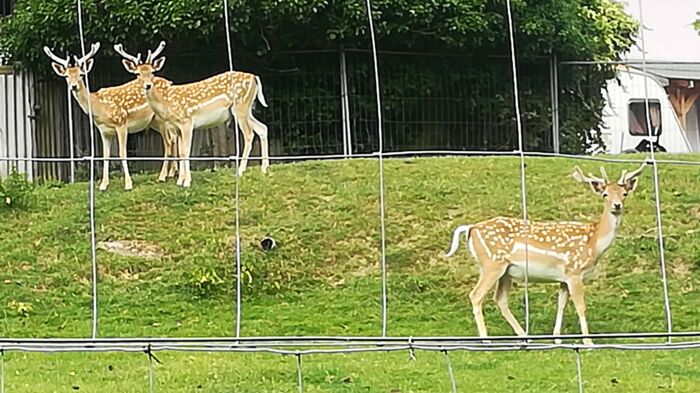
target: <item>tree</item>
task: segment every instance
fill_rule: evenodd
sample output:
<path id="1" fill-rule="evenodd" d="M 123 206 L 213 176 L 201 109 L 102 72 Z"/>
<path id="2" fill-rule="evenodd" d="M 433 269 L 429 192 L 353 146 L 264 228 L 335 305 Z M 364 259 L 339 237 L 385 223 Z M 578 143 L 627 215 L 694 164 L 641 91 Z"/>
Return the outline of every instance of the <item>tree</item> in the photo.
<path id="1" fill-rule="evenodd" d="M 231 31 L 236 51 L 251 53 L 264 63 L 282 50 L 354 48 L 369 48 L 365 0 L 229 0 Z M 504 0 L 373 0 L 373 9 L 379 48 L 386 50 L 453 52 L 474 55 L 486 64 L 489 55 L 505 55 L 509 53 Z M 518 58 L 523 62 L 538 56 L 556 54 L 560 60 L 618 60 L 632 45 L 638 26 L 636 21 L 624 13 L 623 7 L 614 0 L 512 0 Z M 133 51 L 148 49 L 162 39 L 168 41 L 168 52 L 211 53 L 225 48 L 222 0 L 83 0 L 85 39 L 90 42 L 100 40 L 103 44 L 103 53 L 111 53 L 111 43 L 122 43 Z M 46 44 L 58 51 L 79 52 L 76 0 L 17 0 L 13 16 L 0 21 L 0 53 L 35 71 L 49 72 L 41 47 Z M 611 67 L 599 67 L 589 70 L 569 70 L 561 73 L 561 86 L 573 86 L 562 93 L 561 110 L 571 109 L 570 121 L 563 119 L 564 145 L 577 152 L 591 141 L 601 141 L 595 130 L 600 122 L 603 100 L 600 89 L 614 73 Z M 548 89 L 541 86 L 527 97 L 536 110 L 531 120 L 548 129 Z M 509 73 L 501 73 L 499 85 L 505 92 L 494 97 L 507 105 Z M 423 65 L 415 65 L 415 73 L 439 72 Z M 301 58 L 293 66 L 303 68 L 305 59 Z M 512 116 L 504 111 L 501 115 L 506 123 Z M 547 73 L 546 69 L 533 72 Z"/>

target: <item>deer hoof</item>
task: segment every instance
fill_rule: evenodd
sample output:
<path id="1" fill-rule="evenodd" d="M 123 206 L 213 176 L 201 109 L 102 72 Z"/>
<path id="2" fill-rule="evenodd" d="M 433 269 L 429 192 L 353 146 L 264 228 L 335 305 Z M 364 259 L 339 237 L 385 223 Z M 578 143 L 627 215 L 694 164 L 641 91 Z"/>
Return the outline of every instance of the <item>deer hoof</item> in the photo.
<path id="1" fill-rule="evenodd" d="M 556 339 L 555 338 L 554 343 L 558 345 L 561 344 L 562 344 L 562 340 L 560 339 Z"/>
<path id="2" fill-rule="evenodd" d="M 106 191 L 108 187 L 108 183 L 102 183 L 101 185 L 100 183 L 99 190 L 102 191 Z"/>

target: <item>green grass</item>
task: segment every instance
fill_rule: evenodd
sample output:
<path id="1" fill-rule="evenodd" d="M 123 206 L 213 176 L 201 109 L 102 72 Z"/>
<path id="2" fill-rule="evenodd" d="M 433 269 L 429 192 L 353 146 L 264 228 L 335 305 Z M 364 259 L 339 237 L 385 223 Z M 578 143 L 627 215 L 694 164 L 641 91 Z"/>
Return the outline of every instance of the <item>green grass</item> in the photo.
<path id="1" fill-rule="evenodd" d="M 241 180 L 240 215 L 244 272 L 242 335 L 248 336 L 273 335 L 381 335 L 380 235 L 377 162 L 372 159 L 275 165 L 267 178 L 253 166 Z M 155 174 L 134 176 L 135 191 L 123 192 L 120 174 L 114 174 L 109 191 L 96 194 L 97 240 L 141 240 L 160 246 L 166 255 L 160 260 L 122 257 L 99 250 L 99 337 L 174 337 L 229 336 L 235 334 L 234 174 L 228 170 L 194 172 L 191 190 L 155 182 Z M 468 293 L 476 281 L 477 269 L 465 250 L 450 260 L 443 259 L 455 225 L 475 222 L 497 215 L 521 216 L 518 158 L 435 158 L 385 161 L 388 287 L 389 302 L 388 335 L 475 335 Z M 0 337 L 88 337 L 91 333 L 91 266 L 86 183 L 38 188 L 36 205 L 26 212 L 0 211 Z M 626 203 L 625 217 L 616 242 L 603 259 L 603 275 L 585 288 L 591 332 L 666 331 L 662 284 L 659 273 L 652 172 L 649 168 Z M 698 167 L 661 165 L 660 176 L 667 267 L 675 330 L 700 330 L 700 171 Z M 6 392 L 60 392 L 76 388 L 89 392 L 142 392 L 148 389 L 146 356 L 142 354 L 32 354 L 12 352 L 4 355 Z M 414 363 L 404 353 L 310 356 L 304 358 L 305 392 L 449 392 L 450 386 L 443 354 L 419 352 Z M 216 354 L 160 353 L 156 372 L 157 391 L 188 392 L 287 392 L 296 390 L 295 358 L 264 354 Z M 452 353 L 450 357 L 460 392 L 577 392 L 575 357 L 570 350 L 523 353 Z M 635 352 L 605 350 L 582 353 L 587 392 L 700 391 L 699 351 Z M 598 163 L 561 159 L 527 158 L 528 216 L 538 220 L 593 220 L 600 214 L 603 203 L 584 186 L 569 176 L 574 164 L 598 173 Z M 556 286 L 530 286 L 532 334 L 550 334 L 556 310 Z M 513 334 L 489 297 L 484 313 L 491 334 Z M 564 333 L 580 333 L 572 305 L 565 313 Z M 523 314 L 521 285 L 511 293 L 511 306 L 517 317 Z M 257 244 L 267 234 L 278 240 L 279 248 L 264 254 Z M 631 165 L 605 164 L 611 178 Z M 199 281 L 214 274 L 222 279 L 202 287 Z"/>

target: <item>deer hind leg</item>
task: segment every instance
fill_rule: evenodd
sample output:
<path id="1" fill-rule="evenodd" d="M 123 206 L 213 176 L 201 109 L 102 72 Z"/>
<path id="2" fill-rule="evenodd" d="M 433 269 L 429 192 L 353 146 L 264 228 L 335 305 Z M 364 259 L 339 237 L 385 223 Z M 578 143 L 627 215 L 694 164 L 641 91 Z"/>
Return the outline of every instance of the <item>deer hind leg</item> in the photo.
<path id="1" fill-rule="evenodd" d="M 496 302 L 503 316 L 518 336 L 524 336 L 526 333 L 512 313 L 509 307 L 508 297 L 511 287 L 511 278 L 505 273 L 498 281 L 494 297 L 495 302 Z"/>
<path id="2" fill-rule="evenodd" d="M 571 299 L 574 305 L 579 318 L 579 321 L 582 335 L 588 335 L 589 333 L 586 317 L 585 315 L 586 311 L 586 307 L 584 299 L 584 290 L 581 278 L 572 278 L 567 283 Z M 584 345 L 593 345 L 592 340 L 588 338 L 582 340 Z"/>
<path id="3" fill-rule="evenodd" d="M 563 315 L 565 307 L 568 301 L 569 294 L 567 286 L 565 283 L 561 283 L 558 294 L 557 313 L 553 333 L 556 336 L 561 335 L 561 329 L 563 321 Z M 556 339 L 553 341 L 557 344 L 561 344 L 562 340 L 560 339 Z"/>
<path id="4" fill-rule="evenodd" d="M 489 261 L 485 264 L 482 263 L 479 279 L 477 283 L 469 295 L 472 304 L 473 312 L 479 335 L 479 336 L 484 337 L 488 336 L 484 320 L 482 306 L 487 294 L 505 273 L 508 265 L 504 263 L 500 263 L 493 261 Z"/>
<path id="5" fill-rule="evenodd" d="M 170 150 L 169 155 L 171 157 L 179 157 L 179 139 L 177 130 L 168 129 L 168 133 L 169 133 L 168 137 L 170 142 L 169 147 Z M 174 160 L 169 161 L 169 166 L 168 177 L 175 177 L 175 175 L 178 171 L 179 162 Z"/>
<path id="6" fill-rule="evenodd" d="M 124 175 L 124 188 L 128 191 L 133 189 L 133 185 L 131 177 L 129 171 L 128 164 L 126 159 L 127 155 L 126 148 L 127 150 L 127 136 L 128 134 L 126 126 L 117 128 L 117 135 L 119 146 L 119 155 L 121 159 L 122 166 Z"/>
<path id="7" fill-rule="evenodd" d="M 239 108 L 236 108 L 234 117 L 236 120 L 243 134 L 244 138 L 244 147 L 240 165 L 238 171 L 238 176 L 242 176 L 247 168 L 247 163 L 252 147 L 253 138 L 254 136 L 248 115 L 247 110 L 243 110 Z"/>
<path id="8" fill-rule="evenodd" d="M 190 158 L 193 132 L 193 126 L 192 122 L 187 122 L 180 127 L 182 137 L 179 144 L 179 148 L 180 156 L 183 160 L 180 161 L 179 171 L 180 171 L 177 184 L 186 187 L 190 187 L 191 183 Z"/>
<path id="9" fill-rule="evenodd" d="M 268 131 L 268 127 L 263 123 L 259 120 L 253 116 L 252 111 L 249 111 L 249 121 L 254 131 L 260 139 L 261 148 L 262 162 L 261 169 L 262 173 L 268 173 L 269 163 L 269 152 Z"/>
<path id="10" fill-rule="evenodd" d="M 158 181 L 161 182 L 165 182 L 168 174 L 168 169 L 170 165 L 170 161 L 167 160 L 171 153 L 171 145 L 172 141 L 166 129 L 163 129 L 159 131 L 162 137 L 163 141 L 164 155 L 164 159 L 161 170 L 159 174 Z"/>

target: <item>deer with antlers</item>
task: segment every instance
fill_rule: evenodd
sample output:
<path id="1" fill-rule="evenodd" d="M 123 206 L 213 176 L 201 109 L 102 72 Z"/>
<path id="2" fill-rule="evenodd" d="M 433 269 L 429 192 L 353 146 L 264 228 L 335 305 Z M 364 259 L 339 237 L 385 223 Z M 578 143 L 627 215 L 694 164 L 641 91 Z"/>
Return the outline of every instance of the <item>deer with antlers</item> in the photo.
<path id="1" fill-rule="evenodd" d="M 236 71 L 225 72 L 200 81 L 181 85 L 169 83 L 165 85 L 154 84 L 154 73 L 162 70 L 166 57 L 158 57 L 166 45 L 163 40 L 154 51 L 149 50 L 143 62 L 140 54 L 134 56 L 127 53 L 121 44 L 114 45 L 114 50 L 123 57 L 122 62 L 128 72 L 137 75 L 137 79 L 145 91 L 147 100 L 154 112 L 177 128 L 181 159 L 190 157 L 193 129 L 215 127 L 235 120 L 243 134 L 245 143 L 238 175 L 242 176 L 247 166 L 247 161 L 251 151 L 254 134 L 259 136 L 261 144 L 262 162 L 261 169 L 263 173 L 267 173 L 269 165 L 269 154 L 267 134 L 267 126 L 253 116 L 252 111 L 256 97 L 263 106 L 267 107 L 260 79 L 257 75 Z M 180 160 L 180 171 L 177 184 L 188 188 L 191 183 L 191 176 L 189 160 Z"/>
<path id="2" fill-rule="evenodd" d="M 93 59 L 100 46 L 100 42 L 92 43 L 90 52 L 80 58 L 73 56 L 72 62 L 69 54 L 65 59 L 56 55 L 45 45 L 43 49 L 47 56 L 53 60 L 52 67 L 55 73 L 64 78 L 73 96 L 86 114 L 92 109 L 94 121 L 99 130 L 102 142 L 104 159 L 103 174 L 99 189 L 103 191 L 107 189 L 109 184 L 109 159 L 112 139 L 116 134 L 118 141 L 119 155 L 122 160 L 125 190 L 131 190 L 133 186 L 126 159 L 127 135 L 140 132 L 150 127 L 156 131 L 162 136 L 164 147 L 165 157 L 174 157 L 176 148 L 174 138 L 164 120 L 155 114 L 147 103 L 140 84 L 134 81 L 119 86 L 104 88 L 89 94 L 83 80 L 91 70 L 93 65 Z M 173 177 L 176 169 L 176 162 L 164 160 L 158 181 L 165 181 L 167 176 Z M 163 85 L 166 81 L 156 79 L 153 83 Z"/>
<path id="3" fill-rule="evenodd" d="M 610 182 L 602 166 L 601 177 L 587 176 L 576 166 L 572 176 L 575 180 L 589 184 L 594 193 L 603 197 L 604 210 L 598 221 L 591 223 L 569 222 L 538 222 L 528 221 L 526 226 L 519 218 L 498 217 L 470 225 L 462 225 L 456 228 L 453 233 L 451 248 L 446 257 L 454 255 L 461 243 L 461 237 L 465 235 L 468 248 L 480 267 L 480 274 L 477 284 L 469 294 L 479 335 L 487 338 L 487 333 L 482 312 L 482 305 L 488 291 L 495 285 L 496 289 L 494 298 L 502 315 L 517 335 L 522 336 L 525 332 L 509 309 L 508 298 L 512 280 L 524 281 L 527 267 L 527 278 L 529 282 L 559 283 L 558 305 L 553 334 L 560 335 L 564 309 L 570 297 L 578 315 L 582 335 L 589 335 L 585 313 L 584 284 L 598 276 L 598 259 L 612 244 L 620 224 L 623 211 L 623 203 L 628 194 L 636 189 L 639 176 L 647 163 L 643 163 L 638 169 L 631 172 L 624 171 L 617 182 Z M 583 339 L 584 345 L 591 345 L 593 340 Z"/>

